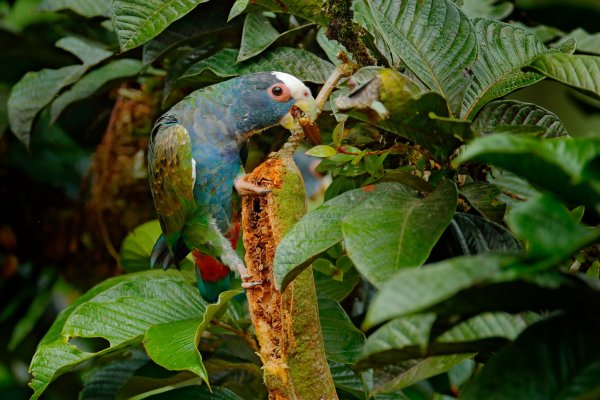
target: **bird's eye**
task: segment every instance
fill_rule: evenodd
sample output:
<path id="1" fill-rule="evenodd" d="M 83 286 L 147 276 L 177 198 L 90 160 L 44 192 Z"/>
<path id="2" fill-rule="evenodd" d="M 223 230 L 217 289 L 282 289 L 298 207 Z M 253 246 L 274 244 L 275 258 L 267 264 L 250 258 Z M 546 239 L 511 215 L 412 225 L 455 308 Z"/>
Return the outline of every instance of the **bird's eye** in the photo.
<path id="1" fill-rule="evenodd" d="M 272 94 L 277 97 L 282 95 L 283 93 L 283 89 L 279 86 L 273 86 L 271 90 Z"/>
<path id="2" fill-rule="evenodd" d="M 268 95 L 275 101 L 284 103 L 289 101 L 292 97 L 290 91 L 286 85 L 281 83 L 275 83 L 267 89 Z"/>

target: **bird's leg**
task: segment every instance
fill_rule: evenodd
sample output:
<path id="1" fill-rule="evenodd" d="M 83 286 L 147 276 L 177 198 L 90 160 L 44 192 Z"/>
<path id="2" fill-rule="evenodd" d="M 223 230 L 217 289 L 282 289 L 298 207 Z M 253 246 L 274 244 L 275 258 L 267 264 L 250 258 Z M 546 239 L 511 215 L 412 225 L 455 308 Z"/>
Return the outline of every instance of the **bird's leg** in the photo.
<path id="1" fill-rule="evenodd" d="M 272 191 L 271 189 L 263 188 L 255 184 L 249 182 L 245 180 L 246 174 L 242 169 L 236 177 L 234 181 L 234 186 L 236 190 L 240 196 L 249 195 L 262 195 L 270 193 Z"/>
<path id="2" fill-rule="evenodd" d="M 223 234 L 217 226 L 215 220 L 211 218 L 208 225 L 208 235 L 209 241 L 213 243 L 213 246 L 217 247 L 220 253 L 219 257 L 222 263 L 231 269 L 238 272 L 243 282 L 242 285 L 243 288 L 248 288 L 263 284 L 259 281 L 246 281 L 252 277 L 248 272 L 243 262 L 233 248 L 230 242 Z"/>

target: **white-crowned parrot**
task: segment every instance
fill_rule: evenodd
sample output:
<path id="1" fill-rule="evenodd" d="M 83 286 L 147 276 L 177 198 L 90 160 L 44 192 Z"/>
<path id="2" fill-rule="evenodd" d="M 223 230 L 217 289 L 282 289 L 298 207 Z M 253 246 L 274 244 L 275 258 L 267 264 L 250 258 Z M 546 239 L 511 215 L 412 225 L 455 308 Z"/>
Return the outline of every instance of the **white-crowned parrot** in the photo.
<path id="1" fill-rule="evenodd" d="M 308 87 L 295 77 L 281 72 L 265 72 L 242 76 L 195 91 L 174 106 L 157 120 L 152 131 L 149 145 L 148 162 L 150 186 L 162 231 L 152 251 L 151 267 L 160 266 L 165 269 L 171 266 L 177 266 L 191 251 L 196 263 L 200 294 L 210 302 L 216 301 L 220 292 L 229 288 L 230 270 L 238 272 L 243 280 L 242 287 L 250 287 L 261 282 L 248 282 L 249 276 L 243 262 L 236 253 L 235 248 L 240 226 L 235 222 L 232 202 L 234 186 L 240 195 L 262 195 L 265 191 L 245 181 L 245 174 L 239 154 L 241 146 L 251 135 L 279 124 L 288 129 L 298 128 L 298 113 L 304 113 L 302 120 L 314 121 L 317 112 L 315 102 Z"/>

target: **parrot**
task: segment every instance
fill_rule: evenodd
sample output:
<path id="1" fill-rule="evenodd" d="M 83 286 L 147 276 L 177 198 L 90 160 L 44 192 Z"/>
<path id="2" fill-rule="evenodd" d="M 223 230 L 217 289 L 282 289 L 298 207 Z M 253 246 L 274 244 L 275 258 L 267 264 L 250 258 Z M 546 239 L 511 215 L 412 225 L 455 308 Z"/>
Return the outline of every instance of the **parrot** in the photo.
<path id="1" fill-rule="evenodd" d="M 194 91 L 158 118 L 151 131 L 148 150 L 148 172 L 150 189 L 162 232 L 151 251 L 150 262 L 151 269 L 159 266 L 166 270 L 172 266 L 179 268 L 179 264 L 191 251 L 196 267 L 197 283 L 201 296 L 209 302 L 216 302 L 220 293 L 228 289 L 232 273 L 238 273 L 242 280 L 242 288 L 249 288 L 262 283 L 248 281 L 250 277 L 243 262 L 235 250 L 240 228 L 235 220 L 234 205 L 234 188 L 240 196 L 263 195 L 270 192 L 245 180 L 245 172 L 240 155 L 242 145 L 252 135 L 279 124 L 289 130 L 313 126 L 318 111 L 316 103 L 309 88 L 297 78 L 287 73 L 274 71 L 244 75 Z"/>

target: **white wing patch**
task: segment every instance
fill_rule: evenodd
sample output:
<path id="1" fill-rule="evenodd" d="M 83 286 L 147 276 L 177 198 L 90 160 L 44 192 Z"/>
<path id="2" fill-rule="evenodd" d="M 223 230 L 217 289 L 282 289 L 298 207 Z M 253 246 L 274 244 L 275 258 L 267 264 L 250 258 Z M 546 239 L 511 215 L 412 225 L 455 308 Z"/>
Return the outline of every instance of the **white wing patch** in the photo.
<path id="1" fill-rule="evenodd" d="M 193 181 L 192 186 L 196 185 L 195 184 L 196 178 L 196 162 L 194 158 L 192 156 L 191 160 L 192 170 L 192 177 Z"/>

